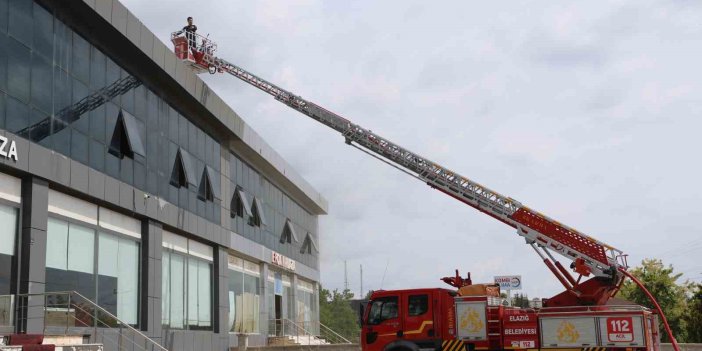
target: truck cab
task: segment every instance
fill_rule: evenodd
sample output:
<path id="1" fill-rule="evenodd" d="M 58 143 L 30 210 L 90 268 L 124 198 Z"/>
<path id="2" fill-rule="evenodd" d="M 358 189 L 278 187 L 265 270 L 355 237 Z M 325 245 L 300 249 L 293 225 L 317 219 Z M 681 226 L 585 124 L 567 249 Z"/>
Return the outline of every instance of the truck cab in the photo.
<path id="1" fill-rule="evenodd" d="M 417 289 L 382 291 L 374 292 L 364 310 L 362 321 L 361 340 L 363 351 L 406 351 L 424 349 L 441 350 L 442 339 L 446 339 L 449 333 L 454 334 L 453 326 L 455 321 L 454 303 L 455 291 L 437 288 Z"/>

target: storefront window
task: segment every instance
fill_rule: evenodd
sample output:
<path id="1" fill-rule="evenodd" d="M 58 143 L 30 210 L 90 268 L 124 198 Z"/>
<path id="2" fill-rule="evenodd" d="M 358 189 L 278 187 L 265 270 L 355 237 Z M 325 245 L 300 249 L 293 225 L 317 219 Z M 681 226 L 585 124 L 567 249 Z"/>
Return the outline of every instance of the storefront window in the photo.
<path id="1" fill-rule="evenodd" d="M 297 301 L 297 321 L 302 325 L 308 325 L 311 327 L 317 319 L 316 312 L 316 305 L 315 301 L 316 297 L 314 286 L 314 284 L 303 280 L 298 280 Z"/>
<path id="2" fill-rule="evenodd" d="M 206 330 L 212 330 L 212 260 L 212 248 L 169 232 L 164 231 L 163 240 L 164 251 L 162 257 L 162 324 L 167 327 L 175 329 Z"/>
<path id="3" fill-rule="evenodd" d="M 259 311 L 260 303 L 260 280 L 259 265 L 236 257 L 229 256 L 229 284 L 230 328 L 230 332 L 241 333 L 258 333 L 260 325 Z"/>
<path id="4" fill-rule="evenodd" d="M 17 209 L 8 206 L 0 205 L 0 326 L 9 326 L 13 325 L 13 304 L 14 300 L 11 294 L 12 273 L 15 266 L 15 258 L 17 227 Z"/>
<path id="5" fill-rule="evenodd" d="M 94 229 L 90 226 L 49 217 L 47 231 L 46 276 L 46 291 L 75 291 L 89 299 L 97 302 L 97 304 L 127 324 L 137 325 L 138 321 L 139 251 L 140 243 L 131 238 Z M 89 326 L 93 326 L 90 318 L 80 321 Z M 104 324 L 110 323 L 107 317 L 99 317 Z"/>

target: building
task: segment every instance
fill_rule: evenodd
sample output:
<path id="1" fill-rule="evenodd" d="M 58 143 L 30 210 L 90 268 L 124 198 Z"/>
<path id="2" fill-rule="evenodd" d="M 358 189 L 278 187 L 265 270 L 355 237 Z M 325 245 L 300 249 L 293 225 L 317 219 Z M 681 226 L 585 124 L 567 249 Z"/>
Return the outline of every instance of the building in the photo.
<path id="1" fill-rule="evenodd" d="M 281 319 L 308 323 L 318 321 L 319 242 L 318 216 L 326 213 L 327 201 L 307 183 L 228 106 L 117 0 L 56 1 L 0 0 L 0 296 L 0 335 L 15 331 L 42 332 L 44 327 L 56 326 L 88 335 L 95 331 L 52 317 L 51 310 L 80 319 L 77 305 L 68 302 L 68 310 L 50 309 L 45 300 L 18 306 L 24 295 L 61 291 L 76 291 L 171 350 L 224 350 L 237 343 L 238 334 L 248 334 L 249 345 L 263 345 Z"/>

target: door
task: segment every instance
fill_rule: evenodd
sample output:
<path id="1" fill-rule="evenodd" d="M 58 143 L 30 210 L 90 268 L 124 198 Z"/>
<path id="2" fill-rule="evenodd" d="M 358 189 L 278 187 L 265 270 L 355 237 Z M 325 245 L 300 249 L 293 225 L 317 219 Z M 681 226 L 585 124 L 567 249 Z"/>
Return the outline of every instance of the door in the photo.
<path id="1" fill-rule="evenodd" d="M 364 327 L 362 341 L 363 351 L 378 351 L 383 350 L 384 346 L 398 338 L 402 330 L 402 325 L 400 317 L 401 305 L 399 296 L 386 296 L 379 297 L 371 301 L 368 308 L 367 319 Z"/>
<path id="2" fill-rule="evenodd" d="M 283 331 L 282 329 L 283 325 L 282 306 L 282 296 L 278 295 L 275 295 L 274 300 L 274 305 L 275 303 L 274 309 L 275 317 L 276 331 L 275 335 L 277 336 L 281 336 L 283 335 Z"/>
<path id="3" fill-rule="evenodd" d="M 405 315 L 402 333 L 407 340 L 426 340 L 435 337 L 435 330 L 433 318 L 433 314 L 431 300 L 431 296 L 429 292 L 408 292 L 403 295 L 403 306 L 406 306 L 403 311 Z"/>

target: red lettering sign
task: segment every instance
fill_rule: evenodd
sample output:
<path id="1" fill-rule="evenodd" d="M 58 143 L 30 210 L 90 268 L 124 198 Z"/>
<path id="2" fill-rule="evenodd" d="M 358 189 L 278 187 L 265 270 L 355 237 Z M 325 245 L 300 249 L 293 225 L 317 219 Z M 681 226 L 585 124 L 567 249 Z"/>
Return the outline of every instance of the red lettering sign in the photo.
<path id="1" fill-rule="evenodd" d="M 606 325 L 607 325 L 607 333 L 608 341 L 613 342 L 630 342 L 634 340 L 633 329 L 633 322 L 631 317 L 608 317 Z"/>

